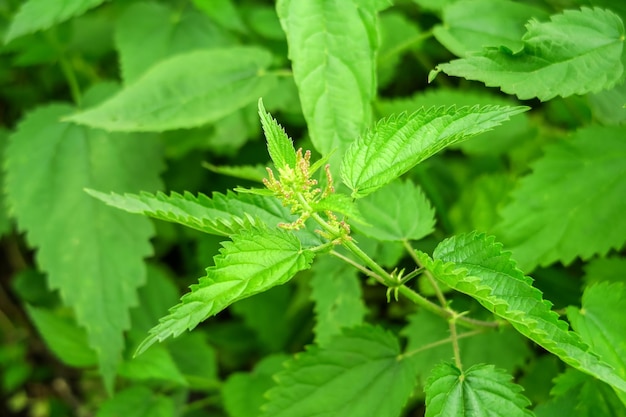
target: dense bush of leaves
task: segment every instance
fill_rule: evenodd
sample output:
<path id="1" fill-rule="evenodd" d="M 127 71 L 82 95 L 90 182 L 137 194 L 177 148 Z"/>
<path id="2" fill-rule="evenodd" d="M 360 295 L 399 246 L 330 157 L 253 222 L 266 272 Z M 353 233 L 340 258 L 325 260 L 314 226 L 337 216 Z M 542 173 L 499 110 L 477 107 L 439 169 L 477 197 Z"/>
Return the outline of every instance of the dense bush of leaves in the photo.
<path id="1" fill-rule="evenodd" d="M 0 0 L 0 158 L 0 237 L 0 364 L 1 414 L 31 416 L 332 417 L 468 416 L 626 417 L 626 162 L 625 5 L 616 0 L 226 0 L 136 1 L 108 0 Z"/>

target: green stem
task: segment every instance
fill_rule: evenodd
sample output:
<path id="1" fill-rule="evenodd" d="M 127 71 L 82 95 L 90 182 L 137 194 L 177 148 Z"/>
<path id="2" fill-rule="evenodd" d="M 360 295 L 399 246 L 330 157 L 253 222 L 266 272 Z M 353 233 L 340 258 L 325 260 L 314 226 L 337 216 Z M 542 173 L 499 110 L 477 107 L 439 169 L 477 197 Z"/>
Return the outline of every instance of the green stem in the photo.
<path id="1" fill-rule="evenodd" d="M 451 336 L 450 336 L 452 343 L 454 353 L 455 363 L 458 369 L 462 372 L 463 368 L 461 360 L 459 342 L 457 331 L 456 322 L 457 317 L 456 313 L 449 321 L 449 327 Z"/>
<path id="2" fill-rule="evenodd" d="M 46 37 L 51 46 L 56 50 L 59 55 L 59 61 L 62 72 L 68 84 L 72 98 L 75 104 L 79 107 L 82 100 L 82 95 L 76 75 L 63 47 L 59 42 L 56 36 L 56 32 L 53 30 L 48 32 Z"/>
<path id="3" fill-rule="evenodd" d="M 332 250 L 330 254 L 340 259 L 353 266 L 360 271 L 366 275 L 371 277 L 375 279 L 379 282 L 384 285 L 384 280 L 379 275 L 375 273 L 358 263 L 336 251 Z"/>
<path id="4" fill-rule="evenodd" d="M 429 281 L 435 292 L 436 296 L 440 303 L 443 308 L 447 308 L 448 304 L 446 299 L 438 284 L 432 275 L 429 270 L 425 270 L 425 275 Z M 419 268 L 424 268 L 420 262 L 415 252 L 415 250 L 407 239 L 403 239 L 402 243 L 404 247 L 411 257 L 415 263 Z"/>
<path id="5" fill-rule="evenodd" d="M 425 345 L 421 347 L 405 353 L 401 355 L 400 354 L 401 358 L 406 358 L 414 355 L 426 350 L 429 350 L 436 347 L 452 342 L 452 337 L 447 337 L 449 338 L 444 339 Z M 474 336 L 485 332 L 485 329 L 478 329 L 470 331 L 457 335 L 457 340 L 465 338 Z"/>
<path id="6" fill-rule="evenodd" d="M 284 77 L 293 77 L 293 73 L 291 70 L 287 69 L 277 69 L 269 71 L 268 70 L 268 74 L 277 75 L 275 76 Z"/>

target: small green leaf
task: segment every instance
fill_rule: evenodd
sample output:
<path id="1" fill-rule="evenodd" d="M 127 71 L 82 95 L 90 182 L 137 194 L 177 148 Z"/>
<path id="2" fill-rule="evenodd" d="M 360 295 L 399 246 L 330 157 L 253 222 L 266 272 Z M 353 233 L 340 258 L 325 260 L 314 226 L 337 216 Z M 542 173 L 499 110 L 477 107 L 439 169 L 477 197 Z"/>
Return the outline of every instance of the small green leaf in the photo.
<path id="1" fill-rule="evenodd" d="M 65 364 L 76 367 L 89 367 L 97 365 L 98 359 L 96 353 L 89 346 L 86 331 L 78 326 L 76 322 L 70 317 L 64 317 L 60 314 L 52 311 L 27 305 L 26 309 L 35 326 L 51 351 Z"/>
<path id="2" fill-rule="evenodd" d="M 379 121 L 375 126 L 353 143 L 344 156 L 341 168 L 343 180 L 353 191 L 353 197 L 362 197 L 376 190 L 406 172 L 419 163 L 452 144 L 499 125 L 513 115 L 526 111 L 528 107 L 490 106 L 478 106 L 457 108 L 453 106 L 448 108 L 440 107 L 421 110 L 409 115 L 405 113 Z"/>
<path id="3" fill-rule="evenodd" d="M 200 279 L 199 283 L 191 286 L 191 292 L 183 296 L 180 303 L 171 309 L 169 315 L 161 319 L 159 324 L 150 331 L 150 336 L 138 347 L 137 354 L 141 353 L 155 342 L 180 335 L 183 331 L 192 329 L 205 319 L 218 313 L 234 302 L 264 291 L 287 282 L 299 271 L 309 268 L 314 256 L 313 252 L 303 249 L 299 241 L 294 235 L 279 229 L 270 229 L 263 227 L 248 227 L 232 237 L 232 242 L 224 242 L 220 254 L 214 258 L 215 266 L 207 268 L 207 276 Z"/>
<path id="4" fill-rule="evenodd" d="M 234 0 L 192 0 L 195 6 L 206 14 L 213 20 L 225 28 L 234 31 L 244 33 L 246 32 L 246 28 L 233 1 Z"/>
<path id="5" fill-rule="evenodd" d="M 511 417 L 534 416 L 532 412 L 526 408 L 530 405 L 530 401 L 520 393 L 524 388 L 511 382 L 512 377 L 503 371 L 495 369 L 492 365 L 476 365 L 463 372 L 451 364 L 443 363 L 432 371 L 426 386 L 426 417 L 476 417 L 480 416 L 503 417 Z"/>
<path id="6" fill-rule="evenodd" d="M 415 378 L 412 362 L 408 359 L 401 356 L 398 340 L 394 335 L 379 328 L 363 326 L 347 330 L 335 337 L 323 348 L 314 346 L 285 364 L 286 370 L 274 376 L 278 386 L 267 393 L 269 401 L 264 407 L 264 417 L 307 417 L 311 416 L 344 417 L 374 416 L 379 417 L 397 417 L 411 394 L 415 383 Z"/>
<path id="7" fill-rule="evenodd" d="M 374 4 L 353 0 L 303 1 L 279 0 L 276 7 L 282 26 L 287 35 L 294 78 L 298 88 L 303 111 L 314 147 L 324 156 L 337 149 L 336 158 L 340 158 L 350 143 L 360 135 L 371 121 L 371 102 L 376 92 L 375 69 L 375 52 L 377 47 L 376 8 Z"/>
<path id="8" fill-rule="evenodd" d="M 479 51 L 488 46 L 496 47 L 503 46 L 513 51 L 520 51 L 523 47 L 522 37 L 525 32 L 525 25 L 531 18 L 544 19 L 548 17 L 548 13 L 537 7 L 530 5 L 507 0 L 462 0 L 446 6 L 443 11 L 443 24 L 434 27 L 433 33 L 437 40 L 457 56 L 463 57 L 472 52 Z"/>
<path id="9" fill-rule="evenodd" d="M 334 257 L 328 256 L 323 256 L 316 261 L 312 268 L 311 289 L 311 298 L 315 304 L 314 311 L 316 320 L 314 330 L 316 337 L 316 344 L 326 346 L 333 336 L 340 333 L 341 329 L 361 325 L 367 311 L 362 298 L 362 292 L 356 269 Z"/>
<path id="10" fill-rule="evenodd" d="M 217 166 L 207 162 L 205 162 L 201 165 L 209 170 L 218 174 L 229 176 L 235 178 L 243 179 L 255 182 L 262 183 L 263 178 L 267 177 L 267 172 L 264 165 L 260 164 L 254 165 L 241 165 L 233 166 L 221 165 Z"/>
<path id="11" fill-rule="evenodd" d="M 568 264 L 578 257 L 586 260 L 597 254 L 604 255 L 611 249 L 618 249 L 626 243 L 626 222 L 617 221 L 626 211 L 626 165 L 626 154 L 625 127 L 605 127 L 595 126 L 581 129 L 568 140 L 561 141 L 547 148 L 544 155 L 533 166 L 533 172 L 524 178 L 512 194 L 513 200 L 501 211 L 502 221 L 498 226 L 499 234 L 512 251 L 515 258 L 527 271 L 538 265 L 545 266 L 557 261 Z"/>
<path id="12" fill-rule="evenodd" d="M 414 185 L 410 180 L 404 181 L 397 180 L 364 198 L 357 201 L 359 211 L 363 213 L 365 224 L 355 224 L 354 227 L 366 235 L 379 240 L 388 241 L 418 240 L 433 232 L 435 223 L 435 212 L 420 187 Z"/>
<path id="13" fill-rule="evenodd" d="M 621 19 L 610 10 L 582 8 L 581 10 L 567 10 L 560 14 L 551 16 L 551 21 L 542 23 L 532 19 L 527 26 L 527 31 L 523 38 L 523 49 L 519 52 L 515 52 L 506 47 L 493 47 L 485 49 L 481 53 L 439 65 L 435 71 L 483 82 L 488 86 L 499 86 L 503 92 L 516 95 L 521 99 L 528 99 L 536 97 L 543 101 L 559 96 L 565 97 L 575 94 L 583 94 L 611 88 L 620 80 L 623 73 L 623 65 L 621 61 L 624 41 L 624 28 Z"/>
<path id="14" fill-rule="evenodd" d="M 436 260 L 421 252 L 416 253 L 421 262 L 435 277 L 456 290 L 467 294 L 479 301 L 485 308 L 510 322 L 515 329 L 564 361 L 573 367 L 596 377 L 618 389 L 626 391 L 626 379 L 622 378 L 615 370 L 597 357 L 581 339 L 577 333 L 569 331 L 567 323 L 559 319 L 558 315 L 550 309 L 551 303 L 543 299 L 540 291 L 532 286 L 532 279 L 524 275 L 510 258 L 510 252 L 502 252 L 502 245 L 495 242 L 494 238 L 479 234 L 472 233 L 453 237 L 445 240 L 438 245 L 433 255 Z"/>
<path id="15" fill-rule="evenodd" d="M 271 89 L 275 82 L 275 76 L 264 72 L 271 62 L 272 56 L 268 51 L 257 47 L 243 47 L 201 50 L 176 55 L 155 65 L 136 81 L 105 102 L 94 108 L 66 117 L 66 120 L 111 131 L 147 131 L 156 132 L 181 128 L 190 128 L 213 122 L 254 101 Z"/>
<path id="16" fill-rule="evenodd" d="M 66 0 L 60 1 L 38 0 L 27 0 L 21 4 L 20 9 L 13 18 L 5 36 L 5 44 L 16 38 L 28 34 L 47 29 L 55 25 L 80 15 L 104 2 L 104 0 Z"/>
<path id="17" fill-rule="evenodd" d="M 312 203 L 311 205 L 314 210 L 319 212 L 330 211 L 340 214 L 342 214 L 355 223 L 363 223 L 364 221 L 363 217 L 359 209 L 353 200 L 345 194 L 339 193 L 333 193 L 322 199 L 318 202 Z"/>
<path id="18" fill-rule="evenodd" d="M 622 378 L 626 379 L 626 323 L 623 319 L 623 313 L 626 309 L 626 286 L 621 283 L 610 284 L 605 282 L 588 287 L 585 291 L 582 298 L 582 308 L 571 307 L 567 308 L 567 315 L 573 328 L 580 334 L 582 339 L 605 361 L 614 367 L 616 371 Z"/>
<path id="19" fill-rule="evenodd" d="M 258 102 L 258 110 L 267 143 L 268 152 L 276 168 L 280 170 L 288 166 L 295 170 L 296 160 L 296 153 L 293 144 L 292 139 L 288 137 L 283 128 L 278 123 L 265 109 L 261 98 Z"/>

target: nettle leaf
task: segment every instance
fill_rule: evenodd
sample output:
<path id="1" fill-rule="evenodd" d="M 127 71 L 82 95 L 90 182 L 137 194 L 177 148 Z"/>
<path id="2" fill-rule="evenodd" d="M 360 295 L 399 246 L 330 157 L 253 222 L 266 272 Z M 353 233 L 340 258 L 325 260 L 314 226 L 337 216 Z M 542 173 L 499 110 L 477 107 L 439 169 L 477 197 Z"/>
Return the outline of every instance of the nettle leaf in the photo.
<path id="1" fill-rule="evenodd" d="M 221 391 L 223 398 L 224 407 L 230 417 L 245 417 L 258 416 L 261 412 L 261 408 L 266 400 L 264 396 L 265 392 L 274 386 L 274 382 L 271 376 L 282 370 L 282 364 L 287 361 L 289 357 L 284 354 L 276 354 L 265 357 L 255 365 L 253 371 L 247 373 L 239 372 L 230 375 L 223 385 Z"/>
<path id="2" fill-rule="evenodd" d="M 205 14 L 191 7 L 186 7 L 180 10 L 157 3 L 140 2 L 130 5 L 116 21 L 115 34 L 115 44 L 119 54 L 121 74 L 123 79 L 126 84 L 134 81 L 151 66 L 161 60 L 179 53 L 188 52 L 197 49 L 206 49 L 229 46 L 235 43 L 235 39 L 224 30 L 219 27 Z"/>
<path id="3" fill-rule="evenodd" d="M 547 148 L 544 156 L 533 165 L 533 172 L 522 180 L 520 186 L 512 193 L 513 199 L 501 212 L 503 219 L 498 228 L 503 240 L 513 252 L 514 256 L 527 271 L 538 265 L 546 266 L 558 260 L 568 265 L 577 257 L 586 260 L 597 254 L 604 255 L 612 248 L 619 249 L 626 241 L 626 223 L 612 220 L 621 218 L 626 210 L 626 168 L 626 142 L 624 138 L 626 127 L 588 127 L 575 133 L 571 139 L 561 141 Z"/>
<path id="4" fill-rule="evenodd" d="M 287 35 L 289 51 L 295 81 L 298 87 L 302 107 L 313 145 L 324 156 L 335 150 L 336 159 L 340 157 L 351 142 L 359 136 L 371 121 L 371 103 L 376 91 L 375 66 L 375 53 L 377 46 L 376 10 L 374 2 L 363 2 L 354 0 L 304 1 L 279 0 L 276 7 L 282 26 Z"/>
<path id="5" fill-rule="evenodd" d="M 440 64 L 430 76 L 431 80 L 440 70 L 450 75 L 483 82 L 488 86 L 499 86 L 503 92 L 516 95 L 521 99 L 528 99 L 536 97 L 543 101 L 559 96 L 566 97 L 575 94 L 583 94 L 611 88 L 620 80 L 623 73 L 623 65 L 621 61 L 624 39 L 624 28 L 621 19 L 609 10 L 583 8 L 579 11 L 567 10 L 560 14 L 551 16 L 551 21 L 541 23 L 532 19 L 527 26 L 527 32 L 522 39 L 524 46 L 520 52 L 513 52 L 508 47 L 488 48 L 477 54 L 445 64 Z"/>
<path id="6" fill-rule="evenodd" d="M 355 228 L 370 237 L 385 241 L 418 240 L 433 232 L 435 223 L 435 212 L 427 198 L 419 186 L 414 185 L 410 180 L 403 181 L 397 180 L 364 198 L 357 201 L 358 207 L 364 218 L 365 224 L 354 224 Z"/>
<path id="7" fill-rule="evenodd" d="M 195 196 L 187 192 L 180 194 L 173 192 L 169 195 L 160 192 L 153 194 L 143 192 L 139 194 L 126 194 L 122 195 L 114 193 L 108 194 L 92 190 L 86 190 L 89 194 L 103 201 L 109 205 L 133 213 L 143 214 L 156 219 L 177 223 L 207 233 L 226 237 L 238 232 L 249 223 L 255 223 L 259 220 L 265 224 L 274 227 L 283 222 L 290 223 L 297 218 L 274 197 L 267 197 L 250 194 L 236 194 L 230 191 L 225 194 L 214 192 L 211 198 L 201 193 Z M 304 229 L 297 232 L 305 244 L 319 244 L 319 239 L 313 231 Z"/>
<path id="8" fill-rule="evenodd" d="M 370 130 L 353 142 L 343 158 L 341 169 L 343 181 L 353 190 L 352 197 L 363 197 L 395 179 L 419 163 L 452 144 L 497 126 L 512 116 L 528 110 L 528 107 L 492 106 L 479 106 L 458 108 L 452 107 L 433 107 L 410 114 L 404 113 L 381 120 Z"/>
<path id="9" fill-rule="evenodd" d="M 515 52 L 522 50 L 523 46 L 522 37 L 525 32 L 525 24 L 532 18 L 545 19 L 549 14 L 538 7 L 506 0 L 462 0 L 449 5 L 443 9 L 443 24 L 433 27 L 433 33 L 437 40 L 457 56 L 463 57 L 474 51 L 479 51 L 488 46 L 503 46 Z"/>
<path id="10" fill-rule="evenodd" d="M 293 145 L 292 139 L 288 137 L 281 125 L 265 110 L 261 99 L 259 99 L 258 106 L 258 110 L 266 140 L 269 154 L 276 168 L 280 170 L 288 166 L 295 170 L 296 164 L 296 152 Z"/>
<path id="11" fill-rule="evenodd" d="M 200 279 L 199 283 L 191 286 L 191 292 L 186 294 L 181 298 L 181 302 L 170 310 L 169 315 L 161 319 L 159 324 L 150 331 L 150 336 L 138 347 L 137 355 L 144 351 L 155 342 L 180 335 L 183 331 L 195 328 L 200 322 L 220 312 L 234 302 L 267 290 L 275 286 L 286 283 L 299 271 L 309 268 L 314 256 L 313 252 L 302 248 L 299 240 L 292 234 L 280 229 L 269 229 L 263 226 L 245 228 L 232 237 L 232 242 L 224 242 L 220 254 L 214 258 L 214 266 L 207 268 L 207 276 Z"/>
<path id="12" fill-rule="evenodd" d="M 267 50 L 247 46 L 195 51 L 176 55 L 155 65 L 138 79 L 126 87 L 117 94 L 97 107 L 69 116 L 66 120 L 111 131 L 146 131 L 157 132 L 174 129 L 195 127 L 215 121 L 255 101 L 274 86 L 277 77 L 264 71 L 271 64 L 272 56 Z"/>
<path id="13" fill-rule="evenodd" d="M 411 394 L 415 383 L 415 376 L 411 360 L 402 356 L 397 338 L 392 334 L 380 328 L 369 325 L 347 330 L 335 337 L 323 348 L 313 346 L 285 364 L 285 371 L 274 376 L 278 386 L 266 393 L 270 401 L 265 405 L 263 417 L 327 416 L 358 417 L 364 416 L 397 417 Z"/>
<path id="14" fill-rule="evenodd" d="M 521 394 L 522 387 L 511 382 L 512 377 L 505 372 L 497 369 L 491 365 L 475 365 L 464 371 L 460 370 L 450 363 L 442 363 L 432 371 L 425 389 L 426 395 L 426 417 L 475 417 L 484 416 L 503 417 L 534 416 L 532 412 L 526 408 L 530 405 L 530 401 Z"/>
<path id="15" fill-rule="evenodd" d="M 80 15 L 84 13 L 88 10 L 102 4 L 105 0 L 69 0 L 59 1 L 37 0 L 27 0 L 21 4 L 20 9 L 13 18 L 5 36 L 5 44 L 16 38 L 24 35 L 47 29 L 55 25 Z"/>
<path id="16" fill-rule="evenodd" d="M 616 371 L 622 378 L 626 379 L 626 324 L 623 319 L 623 313 L 626 309 L 626 285 L 619 283 L 610 284 L 605 282 L 590 286 L 584 292 L 582 299 L 582 308 L 568 307 L 567 315 L 573 328 L 579 333 L 584 341 L 591 346 L 593 350 L 599 354 L 602 359 L 614 367 Z"/>
<path id="17" fill-rule="evenodd" d="M 488 310 L 510 322 L 515 329 L 564 361 L 573 367 L 596 377 L 619 389 L 626 391 L 626 381 L 608 365 L 600 360 L 581 339 L 577 333 L 569 331 L 567 323 L 559 319 L 557 314 L 550 309 L 551 303 L 543 299 L 540 291 L 532 286 L 532 279 L 524 275 L 510 258 L 510 252 L 503 252 L 501 244 L 495 242 L 494 238 L 481 234 L 471 233 L 450 238 L 440 242 L 433 255 L 435 261 L 422 252 L 417 252 L 421 262 L 435 277 L 447 285 L 476 299 Z"/>
<path id="18" fill-rule="evenodd" d="M 325 345 L 331 340 L 333 336 L 340 333 L 342 328 L 346 328 L 361 325 L 367 311 L 362 298 L 362 292 L 358 276 L 357 270 L 348 264 L 334 257 L 325 256 L 318 259 L 312 269 L 313 274 L 310 282 L 311 290 L 311 298 L 315 304 L 314 311 L 316 320 L 314 330 L 316 337 L 316 344 Z"/>
<path id="19" fill-rule="evenodd" d="M 117 417 L 121 416 L 128 417 L 168 417 L 176 415 L 176 411 L 177 405 L 171 395 L 154 392 L 147 387 L 139 385 L 135 385 L 114 394 L 116 395 L 103 403 L 98 411 L 97 417 Z"/>
<path id="20" fill-rule="evenodd" d="M 570 368 L 556 378 L 551 394 L 552 398 L 548 402 L 538 405 L 534 410 L 537 417 L 552 417 L 556 416 L 579 417 L 626 417 L 626 409 L 617 396 L 615 391 L 605 384 L 590 376 Z"/>
<path id="21" fill-rule="evenodd" d="M 110 190 L 136 192 L 142 189 L 156 189 L 161 186 L 157 175 L 162 166 L 160 153 L 152 137 L 140 135 L 115 135 L 58 121 L 75 109 L 66 105 L 51 105 L 36 110 L 25 117 L 12 137 L 6 150 L 7 170 L 6 184 L 9 204 L 15 212 L 20 229 L 26 231 L 29 243 L 38 248 L 37 257 L 38 265 L 48 273 L 50 288 L 59 290 L 65 305 L 73 308 L 78 324 L 86 328 L 89 343 L 98 355 L 100 369 L 108 388 L 112 388 L 113 379 L 124 344 L 122 332 L 129 327 L 128 308 L 136 303 L 136 288 L 144 283 L 146 274 L 143 258 L 153 253 L 149 240 L 153 234 L 153 227 L 148 220 L 114 210 L 96 201 L 83 191 L 86 186 Z"/>

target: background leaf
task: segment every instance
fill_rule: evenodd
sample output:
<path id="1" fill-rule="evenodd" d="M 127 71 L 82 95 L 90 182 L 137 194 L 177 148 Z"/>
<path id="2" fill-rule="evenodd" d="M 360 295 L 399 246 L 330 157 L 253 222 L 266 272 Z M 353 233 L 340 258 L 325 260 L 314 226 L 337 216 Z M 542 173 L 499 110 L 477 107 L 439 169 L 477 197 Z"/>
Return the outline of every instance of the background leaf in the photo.
<path id="1" fill-rule="evenodd" d="M 50 288 L 59 290 L 65 304 L 74 310 L 77 322 L 86 328 L 90 345 L 97 353 L 101 372 L 110 390 L 123 346 L 122 332 L 129 327 L 128 308 L 136 302 L 135 289 L 145 281 L 145 268 L 142 259 L 152 253 L 149 240 L 153 233 L 151 224 L 145 219 L 130 216 L 102 205 L 82 191 L 86 187 L 96 187 L 108 190 L 125 191 L 153 190 L 159 187 L 158 173 L 161 169 L 160 154 L 153 138 L 144 136 L 108 135 L 101 131 L 59 122 L 60 118 L 74 110 L 66 105 L 51 105 L 33 111 L 21 122 L 6 151 L 8 200 L 17 217 L 19 228 L 27 232 L 28 241 L 38 249 L 37 256 L 38 263 L 49 275 Z"/>
<path id="2" fill-rule="evenodd" d="M 371 119 L 371 102 L 375 94 L 376 85 L 375 74 L 375 54 L 377 46 L 376 10 L 373 5 L 353 0 L 307 1 L 279 0 L 276 7 L 283 28 L 287 35 L 294 77 L 298 88 L 303 111 L 312 141 L 316 149 L 324 156 L 336 149 L 333 159 L 338 160 L 350 143 L 358 137 L 369 124 Z"/>
<path id="3" fill-rule="evenodd" d="M 121 416 L 128 417 L 170 417 L 176 414 L 174 400 L 169 396 L 153 392 L 148 388 L 144 386 L 133 386 L 117 393 L 116 395 L 105 402 L 97 413 L 97 417 L 117 417 Z"/>
<path id="4" fill-rule="evenodd" d="M 47 29 L 55 25 L 71 18 L 82 14 L 88 10 L 101 4 L 105 0 L 67 0 L 59 1 L 37 0 L 26 0 L 21 5 L 19 10 L 13 19 L 5 35 L 5 44 L 16 38 L 27 34 Z"/>
<path id="5" fill-rule="evenodd" d="M 551 304 L 543 299 L 540 291 L 531 286 L 532 280 L 521 272 L 510 258 L 510 252 L 502 252 L 502 245 L 495 242 L 495 238 L 473 233 L 451 237 L 441 242 L 433 254 L 435 262 L 423 253 L 417 252 L 423 265 L 437 278 L 449 286 L 473 297 L 490 311 L 507 320 L 515 329 L 570 365 L 594 376 L 621 390 L 626 391 L 626 381 L 608 365 L 597 357 L 581 339 L 577 333 L 569 331 L 567 323 L 559 319 L 557 314 L 550 310 Z"/>
<path id="6" fill-rule="evenodd" d="M 620 18 L 609 10 L 583 8 L 579 11 L 567 10 L 560 14 L 551 16 L 551 21 L 542 23 L 533 20 L 527 26 L 527 32 L 523 38 L 524 48 L 521 52 L 511 51 L 508 47 L 488 48 L 478 54 L 439 65 L 436 71 L 442 71 L 446 74 L 483 82 L 488 86 L 499 86 L 503 92 L 517 95 L 521 100 L 536 97 L 543 101 L 549 100 L 557 96 L 566 96 L 595 92 L 613 87 L 621 78 L 623 71 L 621 57 L 623 49 L 624 27 Z"/>
<path id="7" fill-rule="evenodd" d="M 537 417 L 556 417 L 560 416 L 575 417 L 626 417 L 626 408 L 621 404 L 614 391 L 608 386 L 590 376 L 572 369 L 568 369 L 555 379 L 555 385 L 551 392 L 552 398 L 548 402 L 538 405 L 535 411 Z"/>
<path id="8" fill-rule="evenodd" d="M 405 113 L 379 121 L 375 126 L 353 143 L 344 156 L 341 167 L 343 181 L 353 190 L 352 197 L 362 197 L 390 182 L 424 160 L 454 143 L 497 126 L 514 115 L 526 111 L 527 107 L 489 106 L 459 107 L 423 109 L 409 115 Z"/>
<path id="9" fill-rule="evenodd" d="M 626 132 L 625 127 L 589 127 L 579 130 L 570 140 L 564 140 L 547 148 L 544 156 L 534 163 L 533 172 L 522 180 L 520 186 L 512 193 L 513 201 L 501 210 L 502 222 L 498 225 L 499 234 L 525 270 L 531 270 L 537 265 L 545 266 L 557 261 L 569 265 L 577 256 L 585 260 L 596 254 L 604 255 L 612 248 L 620 248 L 626 241 L 626 223 L 617 220 L 626 209 L 626 199 L 622 198 L 626 193 L 626 166 L 623 162 L 626 157 L 626 143 L 623 139 Z"/>
<path id="10" fill-rule="evenodd" d="M 314 329 L 316 343 L 322 346 L 328 344 L 332 336 L 341 333 L 342 328 L 348 328 L 362 324 L 367 310 L 362 298 L 362 292 L 356 269 L 344 262 L 334 257 L 328 256 L 323 256 L 316 261 L 312 268 L 312 277 L 310 282 L 311 290 L 311 298 L 315 304 L 314 311 L 316 320 Z"/>
<path id="11" fill-rule="evenodd" d="M 448 416 L 453 417 L 488 416 L 501 417 L 534 416 L 532 412 L 526 408 L 531 402 L 521 394 L 522 388 L 509 381 L 513 378 L 504 372 L 496 369 L 490 365 L 477 365 L 462 371 L 447 362 L 436 367 L 432 372 L 426 387 L 426 417 Z"/>
<path id="12" fill-rule="evenodd" d="M 418 240 L 433 232 L 435 223 L 435 211 L 421 189 L 409 180 L 403 181 L 397 180 L 364 198 L 357 201 L 359 210 L 363 215 L 364 224 L 357 223 L 353 226 L 363 233 L 373 238 L 386 241 Z"/>
<path id="13" fill-rule="evenodd" d="M 153 2 L 138 2 L 129 6 L 116 22 L 115 35 L 115 42 L 119 55 L 122 78 L 126 84 L 136 81 L 145 71 L 158 62 L 174 55 L 200 49 L 207 49 L 231 46 L 235 43 L 235 39 L 219 27 L 206 15 L 191 7 L 186 7 L 182 10 L 175 10 L 167 5 Z"/>
<path id="14" fill-rule="evenodd" d="M 184 295 L 179 304 L 171 309 L 169 315 L 161 319 L 160 323 L 150 331 L 150 336 L 139 346 L 137 354 L 144 351 L 155 342 L 162 341 L 171 336 L 179 336 L 183 331 L 192 329 L 205 319 L 216 314 L 234 302 L 267 290 L 272 287 L 283 284 L 292 278 L 299 271 L 309 268 L 314 256 L 313 252 L 301 248 L 301 244 L 295 236 L 280 229 L 268 229 L 264 227 L 252 227 L 243 230 L 232 237 L 232 242 L 224 242 L 220 254 L 214 258 L 215 266 L 207 268 L 207 276 L 200 279 L 199 283 L 191 287 L 191 292 Z"/>
<path id="15" fill-rule="evenodd" d="M 544 20 L 549 15 L 537 6 L 505 0 L 461 0 L 446 6 L 443 10 L 443 24 L 433 27 L 433 33 L 437 40 L 457 56 L 463 57 L 472 52 L 480 51 L 485 47 L 491 46 L 496 47 L 503 46 L 513 51 L 520 51 L 523 47 L 522 37 L 525 32 L 525 24 L 532 18 Z"/>
<path id="16" fill-rule="evenodd" d="M 285 364 L 286 370 L 274 376 L 279 385 L 268 392 L 269 401 L 265 406 L 263 416 L 280 417 L 310 416 L 317 415 L 352 417 L 368 415 L 374 415 L 378 417 L 397 417 L 411 393 L 415 379 L 411 361 L 401 356 L 397 339 L 391 334 L 379 328 L 363 326 L 345 331 L 331 340 L 324 348 L 313 347 Z"/>
<path id="17" fill-rule="evenodd" d="M 626 324 L 622 319 L 622 312 L 626 310 L 626 286 L 621 283 L 610 284 L 605 282 L 590 286 L 585 291 L 582 298 L 582 308 L 571 307 L 567 308 L 567 316 L 573 328 L 580 334 L 582 339 L 609 364 L 613 366 L 619 375 L 626 380 Z"/>
<path id="18" fill-rule="evenodd" d="M 276 81 L 275 76 L 265 72 L 271 61 L 271 54 L 266 50 L 256 47 L 233 47 L 195 51 L 177 55 L 160 62 L 133 83 L 129 85 L 113 97 L 96 107 L 65 118 L 77 123 L 112 131 L 150 131 L 155 132 L 180 128 L 190 128 L 213 122 L 254 101 L 271 89 Z"/>

